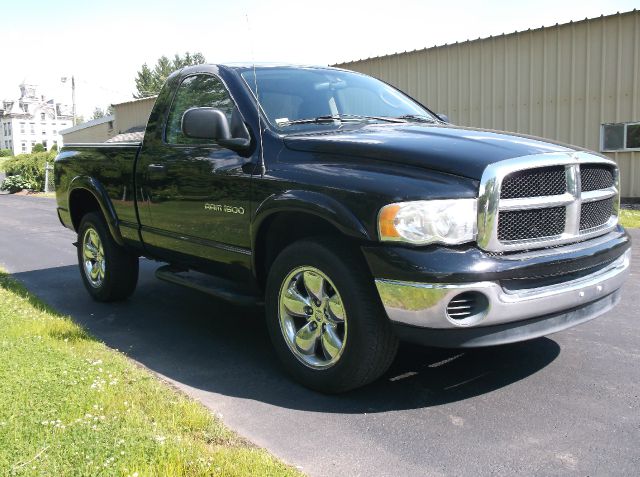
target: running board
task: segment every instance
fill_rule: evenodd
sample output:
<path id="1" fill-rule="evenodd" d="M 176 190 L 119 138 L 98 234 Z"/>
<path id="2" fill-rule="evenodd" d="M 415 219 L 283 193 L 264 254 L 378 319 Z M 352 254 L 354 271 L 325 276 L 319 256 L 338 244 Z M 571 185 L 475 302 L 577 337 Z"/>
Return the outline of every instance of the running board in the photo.
<path id="1" fill-rule="evenodd" d="M 158 279 L 190 288 L 241 306 L 261 306 L 264 304 L 263 297 L 249 294 L 241 290 L 231 281 L 197 272 L 182 269 L 178 269 L 169 265 L 164 265 L 157 269 L 155 274 Z"/>

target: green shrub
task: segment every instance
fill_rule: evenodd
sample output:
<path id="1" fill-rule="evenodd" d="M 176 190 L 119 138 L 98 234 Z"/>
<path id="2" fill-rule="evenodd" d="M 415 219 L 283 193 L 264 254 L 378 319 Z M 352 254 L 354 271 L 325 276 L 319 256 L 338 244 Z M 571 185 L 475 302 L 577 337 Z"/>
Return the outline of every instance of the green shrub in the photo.
<path id="1" fill-rule="evenodd" d="M 43 144 L 39 143 L 36 143 L 32 148 L 32 153 L 45 152 L 46 150 L 46 149 Z"/>
<path id="2" fill-rule="evenodd" d="M 0 149 L 0 157 L 9 157 L 13 155 L 13 153 L 11 149 Z"/>
<path id="3" fill-rule="evenodd" d="M 39 191 L 44 190 L 45 172 L 45 168 L 46 162 L 53 162 L 56 153 L 40 152 L 29 154 L 22 154 L 6 160 L 2 162 L 2 167 L 7 176 L 21 176 L 22 180 L 30 184 L 30 188 Z"/>
<path id="4" fill-rule="evenodd" d="M 30 182 L 19 175 L 13 175 L 5 178 L 0 186 L 0 190 L 7 191 L 10 193 L 15 193 L 20 191 L 24 189 L 32 189 L 33 187 Z"/>

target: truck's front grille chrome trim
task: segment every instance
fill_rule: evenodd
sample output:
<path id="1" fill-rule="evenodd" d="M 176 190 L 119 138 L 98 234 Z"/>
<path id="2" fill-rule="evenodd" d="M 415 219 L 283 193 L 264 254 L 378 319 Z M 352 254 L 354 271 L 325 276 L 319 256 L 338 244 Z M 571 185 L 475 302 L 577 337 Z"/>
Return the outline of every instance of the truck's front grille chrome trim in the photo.
<path id="1" fill-rule="evenodd" d="M 568 193 L 560 195 L 532 197 L 530 198 L 504 199 L 500 201 L 500 210 L 518 210 L 533 209 L 546 208 L 560 206 L 565 206 L 571 203 L 575 200 L 574 196 Z"/>
<path id="2" fill-rule="evenodd" d="M 607 233 L 616 227 L 619 208 L 619 175 L 615 162 L 605 158 L 584 152 L 569 152 L 533 155 L 497 162 L 487 167 L 481 179 L 478 207 L 478 244 L 482 249 L 493 252 L 524 250 L 560 245 L 583 240 Z M 541 180 L 536 180 L 536 171 L 540 171 L 542 180 L 552 171 L 557 175 L 564 168 L 564 194 L 543 195 L 549 191 L 561 192 L 556 184 L 551 188 Z M 514 186 L 508 185 L 508 198 L 500 199 L 503 185 L 518 179 L 518 194 L 513 194 Z M 524 171 L 533 183 L 529 186 L 521 182 Z M 589 181 L 584 190 L 582 183 L 583 178 Z M 527 192 L 531 195 L 525 198 L 522 191 Z M 549 216 L 553 218 L 553 224 L 548 223 Z M 500 224 L 502 216 L 505 222 Z"/>

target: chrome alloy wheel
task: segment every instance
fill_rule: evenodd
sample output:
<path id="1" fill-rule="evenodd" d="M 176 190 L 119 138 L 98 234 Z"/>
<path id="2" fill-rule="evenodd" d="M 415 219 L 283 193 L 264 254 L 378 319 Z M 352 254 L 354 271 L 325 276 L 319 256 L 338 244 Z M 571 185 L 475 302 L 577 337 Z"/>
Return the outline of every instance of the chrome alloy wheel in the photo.
<path id="1" fill-rule="evenodd" d="M 280 327 L 287 344 L 297 359 L 307 366 L 314 369 L 323 369 L 336 365 L 344 350 L 347 337 L 347 318 L 342 299 L 337 289 L 329 277 L 319 270 L 310 266 L 303 266 L 295 269 L 287 275 L 281 286 L 279 294 L 279 317 Z"/>
<path id="2" fill-rule="evenodd" d="M 104 280 L 106 267 L 103 245 L 97 232 L 94 228 L 89 227 L 84 234 L 82 243 L 83 268 L 86 278 L 93 288 L 99 288 L 102 284 Z"/>

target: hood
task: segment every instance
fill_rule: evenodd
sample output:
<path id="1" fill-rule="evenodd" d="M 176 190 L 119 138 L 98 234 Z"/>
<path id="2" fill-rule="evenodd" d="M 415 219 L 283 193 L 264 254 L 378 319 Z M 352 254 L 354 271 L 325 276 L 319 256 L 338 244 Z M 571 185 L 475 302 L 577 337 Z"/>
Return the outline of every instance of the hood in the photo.
<path id="1" fill-rule="evenodd" d="M 517 135 L 503 132 L 443 125 L 408 123 L 367 125 L 358 129 L 346 129 L 328 132 L 299 134 L 291 135 L 284 138 L 285 145 L 291 149 L 301 151 L 354 156 L 427 168 L 479 180 L 486 166 L 497 161 L 528 155 L 558 152 L 572 152 L 576 150 L 564 145 L 528 136 Z"/>

